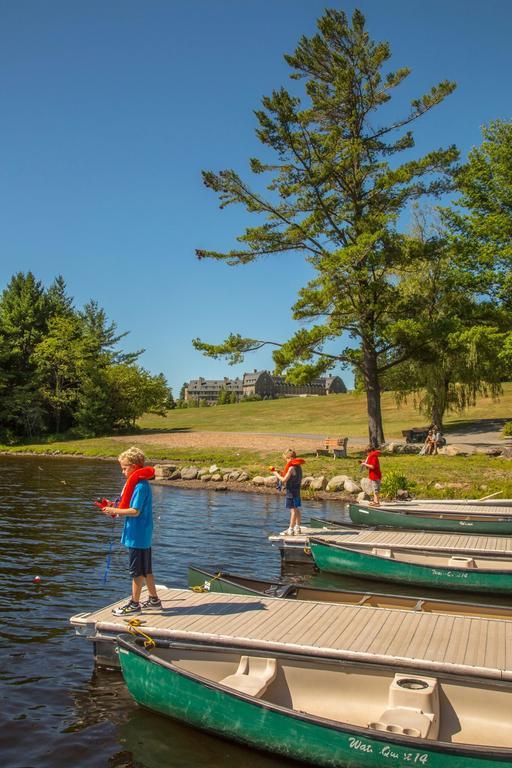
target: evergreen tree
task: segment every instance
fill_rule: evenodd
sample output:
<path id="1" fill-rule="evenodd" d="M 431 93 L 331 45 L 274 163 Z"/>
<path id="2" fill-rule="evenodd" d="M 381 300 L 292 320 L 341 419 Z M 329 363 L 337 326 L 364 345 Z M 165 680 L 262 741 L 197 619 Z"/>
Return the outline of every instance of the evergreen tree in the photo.
<path id="1" fill-rule="evenodd" d="M 83 326 L 84 340 L 91 356 L 105 365 L 130 365 L 135 362 L 144 350 L 128 353 L 121 352 L 117 347 L 120 341 L 127 336 L 129 332 L 117 333 L 117 325 L 113 322 L 109 323 L 105 312 L 96 301 L 92 300 L 85 305 L 83 310 L 80 314 Z"/>
<path id="2" fill-rule="evenodd" d="M 133 426 L 136 419 L 146 411 L 162 414 L 175 403 L 162 373 L 155 377 L 134 363 L 141 352 L 125 353 L 116 346 L 126 334 L 118 334 L 115 323 L 109 322 L 103 309 L 94 301 L 89 302 L 80 313 L 74 309 L 72 300 L 67 294 L 64 279 L 58 276 L 48 290 L 30 273 L 14 275 L 0 298 L 0 432 L 3 441 L 11 441 L 23 435 L 33 437 L 47 430 L 59 432 L 74 428 L 87 435 L 103 434 L 119 427 Z"/>
<path id="3" fill-rule="evenodd" d="M 83 359 L 83 341 L 79 319 L 76 315 L 57 315 L 49 321 L 47 333 L 35 348 L 33 355 L 38 381 L 38 386 L 49 415 L 49 429 L 58 433 L 67 429 L 73 424 L 80 384 L 80 366 Z"/>
<path id="4" fill-rule="evenodd" d="M 48 317 L 56 316 L 65 317 L 70 317 L 75 315 L 75 311 L 73 305 L 73 299 L 67 295 L 65 279 L 59 274 L 55 279 L 46 292 L 46 299 L 48 310 Z"/>
<path id="5" fill-rule="evenodd" d="M 405 312 L 396 278 L 409 254 L 395 228 L 398 215 L 410 201 L 445 192 L 451 185 L 451 171 L 458 154 L 454 146 L 400 162 L 400 154 L 414 149 L 414 139 L 408 126 L 438 104 L 454 90 L 454 84 L 445 80 L 412 102 L 408 112 L 382 126 L 381 107 L 389 117 L 389 103 L 394 91 L 410 75 L 407 68 L 383 72 L 390 58 L 389 44 L 372 42 L 366 30 L 364 16 L 356 9 L 350 25 L 343 11 L 327 10 L 318 22 L 318 34 L 310 38 L 302 37 L 294 54 L 284 57 L 292 70 L 291 79 L 305 81 L 306 103 L 282 87 L 263 99 L 263 108 L 255 113 L 259 123 L 257 134 L 262 144 L 274 154 L 272 162 L 250 159 L 253 174 L 269 173 L 268 196 L 253 189 L 232 170 L 202 173 L 205 185 L 219 194 L 222 208 L 236 202 L 265 217 L 265 223 L 247 229 L 238 239 L 242 246 L 227 253 L 200 249 L 196 255 L 225 261 L 232 265 L 250 263 L 261 256 L 289 251 L 306 255 L 316 274 L 301 291 L 293 309 L 294 318 L 309 323 L 286 342 L 252 339 L 231 334 L 223 344 L 213 345 L 194 339 L 194 346 L 210 356 L 227 355 L 232 363 L 239 362 L 246 352 L 270 342 L 279 348 L 273 354 L 277 372 L 284 372 L 294 384 L 314 378 L 340 362 L 358 369 L 366 389 L 370 439 L 376 443 L 384 440 L 380 402 L 382 372 L 406 359 L 412 351 L 402 344 Z M 341 334 L 348 334 L 352 342 L 345 347 L 341 342 Z"/>
<path id="6" fill-rule="evenodd" d="M 0 407 L 0 422 L 4 434 L 11 435 L 25 434 L 31 436 L 45 428 L 44 409 L 39 391 L 35 365 L 33 359 L 34 350 L 46 333 L 48 317 L 48 305 L 43 286 L 30 271 L 26 274 L 19 272 L 12 277 L 10 282 L 3 292 L 0 299 L 0 317 L 1 385 L 3 389 L 3 395 Z"/>

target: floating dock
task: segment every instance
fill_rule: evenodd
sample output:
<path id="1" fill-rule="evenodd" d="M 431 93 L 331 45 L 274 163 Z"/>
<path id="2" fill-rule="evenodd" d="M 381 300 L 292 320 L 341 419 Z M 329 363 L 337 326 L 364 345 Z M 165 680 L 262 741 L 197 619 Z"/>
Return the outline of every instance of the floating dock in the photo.
<path id="1" fill-rule="evenodd" d="M 512 537 L 508 536 L 465 534 L 431 531 L 413 531 L 378 529 L 361 529 L 354 531 L 341 533 L 333 528 L 327 538 L 323 529 L 318 529 L 316 534 L 312 529 L 308 529 L 308 538 L 323 539 L 340 545 L 351 544 L 369 549 L 378 548 L 401 548 L 450 552 L 457 554 L 487 555 L 495 557 L 510 557 L 512 553 Z"/>
<path id="2" fill-rule="evenodd" d="M 463 675 L 469 674 L 497 680 L 512 680 L 512 621 L 445 614 L 418 613 L 402 610 L 274 598 L 194 592 L 190 590 L 158 588 L 163 607 L 159 612 L 147 611 L 130 618 L 140 619 L 139 630 L 152 638 L 199 643 L 204 642 L 249 649 L 262 649 L 265 653 L 290 652 L 325 658 L 368 662 L 418 671 L 445 672 Z M 125 603 L 126 599 L 92 612 L 78 614 L 69 619 L 78 634 L 94 644 L 95 659 L 99 665 L 118 667 L 115 638 L 128 630 L 128 619 L 112 615 L 112 609 Z"/>
<path id="3" fill-rule="evenodd" d="M 311 563 L 312 559 L 309 549 L 309 538 L 324 539 L 341 545 L 352 543 L 369 549 L 378 548 L 402 548 L 428 550 L 437 550 L 457 554 L 468 553 L 474 555 L 488 555 L 496 557 L 512 557 L 512 536 L 483 535 L 432 531 L 419 531 L 364 528 L 317 528 L 301 526 L 301 534 L 288 536 L 285 531 L 267 537 L 272 545 L 278 548 L 282 559 L 288 563 Z"/>
<path id="4" fill-rule="evenodd" d="M 294 564 L 300 564 L 307 563 L 311 565 L 313 564 L 311 553 L 309 550 L 309 537 L 319 538 L 328 537 L 342 533 L 349 536 L 358 535 L 361 529 L 353 527 L 349 528 L 340 523 L 339 527 L 312 527 L 305 525 L 301 525 L 301 534 L 297 535 L 287 535 L 285 530 L 277 534 L 272 534 L 268 536 L 268 540 L 272 545 L 278 549 L 281 557 L 284 562 Z"/>

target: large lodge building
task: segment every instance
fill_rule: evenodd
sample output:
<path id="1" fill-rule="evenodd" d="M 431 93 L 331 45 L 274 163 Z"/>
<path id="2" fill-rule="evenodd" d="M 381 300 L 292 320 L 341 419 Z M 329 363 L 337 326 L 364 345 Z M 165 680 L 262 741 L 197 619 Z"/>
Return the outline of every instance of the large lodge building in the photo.
<path id="1" fill-rule="evenodd" d="M 302 385 L 295 385 L 288 383 L 282 376 L 274 376 L 267 371 L 254 371 L 250 373 L 245 373 L 242 379 L 238 378 L 234 379 L 208 380 L 201 378 L 189 381 L 185 388 L 185 401 L 204 400 L 210 404 L 216 403 L 222 390 L 235 394 L 239 400 L 245 397 L 257 395 L 263 398 L 270 398 L 315 395 L 326 395 L 336 393 L 343 393 L 347 391 L 344 382 L 339 376 L 335 376 L 315 379 L 311 383 Z"/>

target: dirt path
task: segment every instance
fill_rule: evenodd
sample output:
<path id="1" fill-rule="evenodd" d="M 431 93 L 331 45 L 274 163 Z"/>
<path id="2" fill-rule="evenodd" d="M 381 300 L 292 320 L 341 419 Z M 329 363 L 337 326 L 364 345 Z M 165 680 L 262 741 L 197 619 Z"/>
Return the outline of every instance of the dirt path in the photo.
<path id="1" fill-rule="evenodd" d="M 249 433 L 221 432 L 192 432 L 163 433 L 145 434 L 138 437 L 132 436 L 124 436 L 116 439 L 130 444 L 138 440 L 146 445 L 152 445 L 159 448 L 201 448 L 210 447 L 253 450 L 263 452 L 269 452 L 284 451 L 291 446 L 298 452 L 312 452 L 323 443 L 318 437 L 311 437 L 287 435 L 265 435 Z M 353 441 L 352 446 L 359 444 Z M 363 439 L 360 444 L 364 444 Z"/>
<path id="2" fill-rule="evenodd" d="M 269 452 L 284 451 L 290 447 L 299 452 L 314 452 L 316 448 L 321 446 L 325 436 L 297 434 L 267 434 L 242 432 L 177 431 L 145 434 L 138 436 L 124 436 L 116 438 L 120 441 L 131 444 L 139 440 L 145 444 L 165 449 L 180 448 L 201 448 L 210 447 L 253 450 L 261 452 Z M 501 424 L 499 428 L 481 430 L 476 427 L 474 431 L 469 429 L 446 434 L 449 444 L 462 444 L 501 445 Z M 363 437 L 349 437 L 348 449 L 363 449 L 368 441 Z"/>

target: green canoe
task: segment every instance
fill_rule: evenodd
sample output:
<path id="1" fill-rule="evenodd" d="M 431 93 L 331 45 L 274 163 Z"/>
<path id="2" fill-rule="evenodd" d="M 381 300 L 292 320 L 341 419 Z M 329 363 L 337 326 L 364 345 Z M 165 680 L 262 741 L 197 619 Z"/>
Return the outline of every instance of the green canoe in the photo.
<path id="1" fill-rule="evenodd" d="M 142 641 L 124 634 L 117 640 L 122 672 L 129 692 L 140 705 L 189 725 L 276 755 L 327 768 L 408 768 L 412 765 L 433 768 L 494 768 L 512 765 L 512 732 L 509 714 L 512 708 L 512 684 L 489 679 L 473 678 L 375 665 L 284 653 L 268 653 L 263 647 L 249 651 L 226 646 L 184 644 L 158 641 L 153 649 L 145 649 Z"/>
<path id="2" fill-rule="evenodd" d="M 346 521 L 340 522 L 332 520 L 312 516 L 309 520 L 309 526 L 315 528 L 333 528 L 331 529 L 345 528 L 351 524 Z"/>
<path id="3" fill-rule="evenodd" d="M 394 581 L 437 588 L 512 595 L 512 558 L 508 556 L 496 557 L 481 555 L 469 556 L 462 551 L 458 554 L 436 550 L 418 549 L 396 546 L 377 548 L 366 548 L 361 544 L 345 542 L 341 544 L 332 541 L 310 538 L 311 552 L 316 565 L 320 570 L 382 581 Z"/>
<path id="4" fill-rule="evenodd" d="M 403 508 L 391 509 L 383 507 L 375 507 L 356 504 L 349 504 L 349 514 L 352 522 L 358 525 L 412 529 L 425 531 L 430 530 L 471 533 L 507 535 L 512 534 L 512 515 L 506 513 L 499 515 L 482 512 L 468 514 L 454 510 L 440 511 L 423 508 Z"/>
<path id="5" fill-rule="evenodd" d="M 333 602 L 348 605 L 362 605 L 374 607 L 429 613 L 463 615 L 512 620 L 512 607 L 480 603 L 454 602 L 449 600 L 357 590 L 350 590 L 330 588 L 323 588 L 296 582 L 290 583 L 257 579 L 221 571 L 207 570 L 194 566 L 188 566 L 188 585 L 196 592 L 214 592 L 224 594 L 241 594 L 307 601 Z"/>

